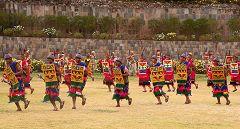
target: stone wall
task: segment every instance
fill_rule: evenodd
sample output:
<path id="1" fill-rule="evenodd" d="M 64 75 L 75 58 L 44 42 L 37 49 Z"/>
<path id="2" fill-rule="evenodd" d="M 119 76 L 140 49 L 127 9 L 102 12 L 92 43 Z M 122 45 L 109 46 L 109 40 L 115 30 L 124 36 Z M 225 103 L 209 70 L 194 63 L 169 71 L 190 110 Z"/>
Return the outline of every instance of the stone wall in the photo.
<path id="1" fill-rule="evenodd" d="M 40 16 L 49 15 L 61 15 L 74 16 L 78 15 L 83 16 L 88 15 L 101 17 L 102 16 L 109 16 L 116 17 L 117 15 L 126 18 L 134 17 L 138 16 L 143 18 L 147 21 L 154 18 L 163 18 L 176 17 L 182 20 L 184 19 L 191 18 L 195 19 L 203 17 L 216 19 L 218 20 L 225 21 L 232 17 L 236 16 L 240 16 L 240 9 L 238 5 L 238 7 L 232 6 L 214 6 L 216 7 L 208 6 L 201 6 L 190 8 L 192 7 L 169 7 L 163 6 L 139 8 L 133 8 L 132 6 L 113 8 L 109 7 L 109 5 L 104 6 L 104 5 L 100 6 L 94 5 L 58 5 L 60 4 L 54 5 L 47 5 L 36 3 L 27 3 L 7 2 L 6 0 L 2 0 L 0 8 L 1 7 L 3 11 L 15 13 L 22 13 L 28 15 Z"/>
<path id="2" fill-rule="evenodd" d="M 164 53 L 171 53 L 172 57 L 177 58 L 177 55 L 183 53 L 188 52 L 192 52 L 196 58 L 201 58 L 203 53 L 206 51 L 211 51 L 215 54 L 220 56 L 224 56 L 226 51 L 230 49 L 234 52 L 240 52 L 240 42 L 209 42 L 187 41 L 158 41 L 136 40 L 106 40 L 84 39 L 57 38 L 44 38 L 22 37 L 6 37 L 0 36 L 0 53 L 2 58 L 3 54 L 8 52 L 13 54 L 17 54 L 19 48 L 26 48 L 31 50 L 33 58 L 40 59 L 44 59 L 47 55 L 50 50 L 56 49 L 68 51 L 74 51 L 83 53 L 84 56 L 88 50 L 92 51 L 93 49 L 96 53 L 98 58 L 105 58 L 105 53 L 110 52 L 114 52 L 124 59 L 128 54 L 130 49 L 131 50 L 138 54 L 140 54 L 144 47 L 145 49 L 145 53 L 146 57 L 150 57 L 155 54 L 156 50 L 160 50 Z"/>

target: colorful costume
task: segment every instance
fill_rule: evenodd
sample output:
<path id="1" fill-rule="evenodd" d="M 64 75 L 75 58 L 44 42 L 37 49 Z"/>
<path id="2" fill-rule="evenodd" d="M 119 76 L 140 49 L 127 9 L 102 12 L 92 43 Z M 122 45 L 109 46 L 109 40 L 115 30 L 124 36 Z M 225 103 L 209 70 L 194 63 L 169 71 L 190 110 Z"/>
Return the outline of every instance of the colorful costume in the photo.
<path id="1" fill-rule="evenodd" d="M 71 85 L 71 69 L 72 65 L 76 62 L 72 59 L 70 59 L 70 61 L 69 59 L 67 63 L 64 67 L 64 83 L 67 85 Z"/>
<path id="2" fill-rule="evenodd" d="M 139 86 L 150 86 L 150 71 L 148 65 L 146 61 L 141 61 L 143 62 L 138 62 L 138 70 L 137 75 L 139 78 Z"/>
<path id="3" fill-rule="evenodd" d="M 228 97 L 229 95 L 227 83 L 225 70 L 224 66 L 220 65 L 218 66 L 214 66 L 211 68 L 212 72 L 213 89 L 212 94 L 213 92 L 213 97 L 219 97 L 223 96 Z"/>
<path id="4" fill-rule="evenodd" d="M 163 65 L 165 69 L 164 75 L 165 79 L 165 84 L 174 85 L 174 76 L 173 65 L 173 61 L 171 60 L 163 60 Z"/>
<path id="5" fill-rule="evenodd" d="M 177 94 L 190 95 L 191 95 L 191 75 L 188 74 L 187 71 L 189 68 L 189 63 L 187 62 L 182 63 L 178 64 L 176 69 L 177 71 L 177 81 L 178 85 L 177 90 Z"/>
<path id="6" fill-rule="evenodd" d="M 155 96 L 161 96 L 167 93 L 163 92 L 162 88 L 165 83 L 164 74 L 163 66 L 160 66 L 162 65 L 158 62 L 159 63 L 154 64 L 150 71 L 151 71 L 151 78 L 152 78 L 151 80 L 153 84 L 154 89 L 153 92 Z"/>
<path id="7" fill-rule="evenodd" d="M 50 101 L 51 98 L 53 101 L 57 101 L 61 102 L 61 100 L 59 96 L 59 81 L 57 77 L 57 75 L 61 75 L 60 74 L 59 72 L 58 74 L 56 68 L 59 67 L 55 64 L 44 64 L 43 66 L 42 64 L 42 69 L 44 76 L 44 78 L 43 78 L 45 82 L 46 87 L 45 94 L 43 101 L 44 102 Z"/>
<path id="8" fill-rule="evenodd" d="M 191 70 L 191 83 L 195 84 L 193 83 L 195 83 L 196 73 L 194 62 L 192 58 L 191 58 L 187 61 L 189 62 L 189 66 Z"/>
<path id="9" fill-rule="evenodd" d="M 103 69 L 103 75 L 104 77 L 103 84 L 108 85 L 114 85 L 114 77 L 112 69 L 113 65 L 113 61 L 110 59 L 106 60 L 104 60 L 101 62 Z"/>
<path id="10" fill-rule="evenodd" d="M 9 81 L 11 86 L 9 90 L 9 103 L 14 102 L 24 101 L 24 97 L 25 93 L 23 84 L 23 80 L 22 76 L 15 76 L 14 72 L 15 73 L 16 73 L 20 71 L 21 69 L 20 65 L 16 62 L 12 62 L 9 66 L 6 66 L 3 73 L 5 78 L 5 79 Z"/>
<path id="11" fill-rule="evenodd" d="M 83 96 L 82 92 L 86 84 L 87 76 L 87 65 L 83 62 L 79 62 L 81 63 L 78 63 L 74 65 L 72 65 L 71 72 L 71 86 L 69 92 L 69 96 L 73 97 L 76 96 L 81 97 Z"/>
<path id="12" fill-rule="evenodd" d="M 129 93 L 128 92 L 129 88 L 129 84 L 128 77 L 124 77 L 121 75 L 125 73 L 129 71 L 128 70 L 126 66 L 122 64 L 120 67 L 117 67 L 113 69 L 113 71 L 116 83 L 116 87 L 114 92 L 112 100 L 113 99 L 119 100 L 122 99 L 129 99 L 129 95 L 128 97 Z"/>
<path id="13" fill-rule="evenodd" d="M 25 77 L 23 78 L 24 88 L 31 88 L 30 84 L 31 78 L 31 64 L 30 66 L 27 60 L 28 59 L 23 59 L 21 62 L 21 66 L 24 73 Z"/>
<path id="14" fill-rule="evenodd" d="M 208 76 L 207 82 L 207 86 L 213 86 L 212 77 L 212 75 L 211 66 L 209 66 L 205 69 L 207 69 L 207 78 Z"/>
<path id="15" fill-rule="evenodd" d="M 239 70 L 240 66 L 240 62 L 236 63 L 231 63 L 230 66 L 230 74 L 231 78 L 230 85 L 236 86 L 240 85 L 240 68 Z"/>

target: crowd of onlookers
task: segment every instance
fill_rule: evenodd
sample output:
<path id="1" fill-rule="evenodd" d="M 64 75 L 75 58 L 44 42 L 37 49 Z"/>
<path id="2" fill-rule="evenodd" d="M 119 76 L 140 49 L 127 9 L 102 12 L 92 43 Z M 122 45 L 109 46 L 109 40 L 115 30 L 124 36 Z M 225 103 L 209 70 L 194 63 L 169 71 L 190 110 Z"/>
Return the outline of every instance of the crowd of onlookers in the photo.
<path id="1" fill-rule="evenodd" d="M 197 7 L 206 8 L 212 7 L 223 8 L 239 8 L 239 5 L 227 4 L 205 4 L 205 5 L 193 3 L 193 4 L 186 2 L 173 2 L 169 3 L 165 2 L 166 3 L 160 2 L 155 2 L 152 0 L 5 0 L 8 1 L 27 2 L 32 2 L 38 4 L 51 4 L 55 5 L 55 4 L 74 5 L 91 6 L 108 7 L 114 9 L 126 7 L 135 8 L 148 8 L 167 7 L 176 7 L 195 8 L 199 8 Z M 166 1 L 168 1 L 168 0 L 164 0 Z"/>

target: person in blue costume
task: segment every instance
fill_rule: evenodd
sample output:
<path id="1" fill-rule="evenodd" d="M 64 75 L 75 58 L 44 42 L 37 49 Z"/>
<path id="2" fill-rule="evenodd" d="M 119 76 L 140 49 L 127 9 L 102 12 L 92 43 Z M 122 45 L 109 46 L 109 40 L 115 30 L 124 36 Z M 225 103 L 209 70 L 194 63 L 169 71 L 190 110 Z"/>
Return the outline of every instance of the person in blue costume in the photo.
<path id="1" fill-rule="evenodd" d="M 80 54 L 76 54 L 75 59 L 75 65 L 79 66 L 83 66 L 84 68 L 84 79 L 83 83 L 81 82 L 75 82 L 71 80 L 71 84 L 69 94 L 70 97 L 72 97 L 73 105 L 72 109 L 76 109 L 76 98 L 78 97 L 82 98 L 82 105 L 85 105 L 86 103 L 86 99 L 83 94 L 82 92 L 86 84 L 87 77 L 88 75 L 87 71 L 87 67 L 86 63 L 82 61 L 82 56 Z"/>
<path id="2" fill-rule="evenodd" d="M 25 94 L 23 82 L 23 70 L 21 68 L 20 64 L 12 60 L 12 56 L 10 54 L 6 54 L 4 57 L 4 58 L 6 62 L 5 69 L 10 68 L 14 74 L 14 75 L 10 77 L 10 75 L 4 74 L 4 77 L 7 81 L 9 85 L 10 83 L 9 96 L 9 103 L 15 103 L 16 107 L 17 107 L 17 111 L 22 111 L 21 107 L 20 106 L 19 101 L 23 101 L 24 103 L 24 107 L 26 110 L 29 105 L 30 101 L 29 101 L 25 98 Z M 9 79 L 13 77 L 14 76 L 16 77 L 18 82 L 17 82 L 14 84 L 13 85 L 11 80 Z"/>
<path id="3" fill-rule="evenodd" d="M 128 100 L 128 104 L 131 105 L 132 101 L 132 98 L 129 97 L 129 82 L 128 75 L 129 77 L 129 72 L 127 68 L 122 62 L 119 58 L 118 59 L 117 58 L 115 62 L 116 64 L 116 68 L 120 68 L 123 78 L 124 82 L 124 85 L 120 85 L 116 84 L 114 92 L 113 97 L 112 99 L 116 99 L 117 103 L 116 107 L 120 107 L 120 100 L 124 99 Z"/>

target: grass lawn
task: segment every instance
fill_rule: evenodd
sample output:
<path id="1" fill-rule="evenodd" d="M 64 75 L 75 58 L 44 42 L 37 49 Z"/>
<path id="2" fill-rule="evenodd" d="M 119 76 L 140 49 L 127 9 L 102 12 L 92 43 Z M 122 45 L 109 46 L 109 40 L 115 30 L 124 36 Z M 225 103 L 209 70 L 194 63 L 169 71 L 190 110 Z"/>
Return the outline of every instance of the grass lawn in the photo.
<path id="1" fill-rule="evenodd" d="M 94 82 L 89 79 L 83 93 L 87 96 L 87 102 L 85 106 L 81 106 L 80 97 L 77 101 L 77 109 L 72 111 L 71 106 L 72 108 L 71 98 L 67 96 L 67 85 L 61 85 L 61 91 L 60 95 L 63 100 L 65 100 L 65 107 L 61 110 L 57 112 L 52 111 L 51 103 L 47 104 L 41 102 L 43 98 L 45 90 L 44 83 L 34 75 L 31 86 L 35 88 L 35 92 L 31 95 L 27 95 L 27 97 L 31 102 L 31 103 L 28 109 L 21 112 L 15 112 L 16 108 L 14 104 L 8 104 L 8 99 L 7 95 L 9 86 L 0 82 L 0 129 L 14 129 L 18 128 L 31 129 L 46 129 L 50 128 L 59 129 L 76 129 L 89 128 L 87 129 L 96 128 L 103 129 L 112 128 L 123 129 L 127 128 L 140 129 L 144 129 L 148 128 L 153 129 L 159 129 L 157 128 L 168 129 L 183 128 L 190 129 L 195 128 L 199 129 L 214 128 L 221 128 L 225 129 L 234 128 L 239 129 L 240 121 L 240 90 L 234 93 L 232 91 L 233 87 L 229 86 L 231 105 L 227 106 L 223 97 L 221 105 L 216 105 L 216 98 L 212 98 L 211 88 L 206 87 L 206 77 L 203 75 L 198 75 L 197 82 L 199 85 L 199 89 L 192 88 L 192 103 L 189 105 L 184 105 L 185 97 L 172 92 L 168 93 L 170 97 L 169 102 L 162 105 L 155 105 L 156 99 L 153 94 L 149 92 L 145 93 L 142 92 L 142 88 L 138 86 L 138 80 L 135 76 L 130 78 L 130 95 L 133 99 L 133 103 L 130 107 L 126 101 L 121 101 L 121 108 L 115 108 L 116 102 L 112 100 L 112 93 L 108 92 L 107 87 L 102 84 L 102 77 L 98 74 Z M 31 91 L 27 90 L 28 94 Z M 164 90 L 167 90 L 165 86 Z"/>

